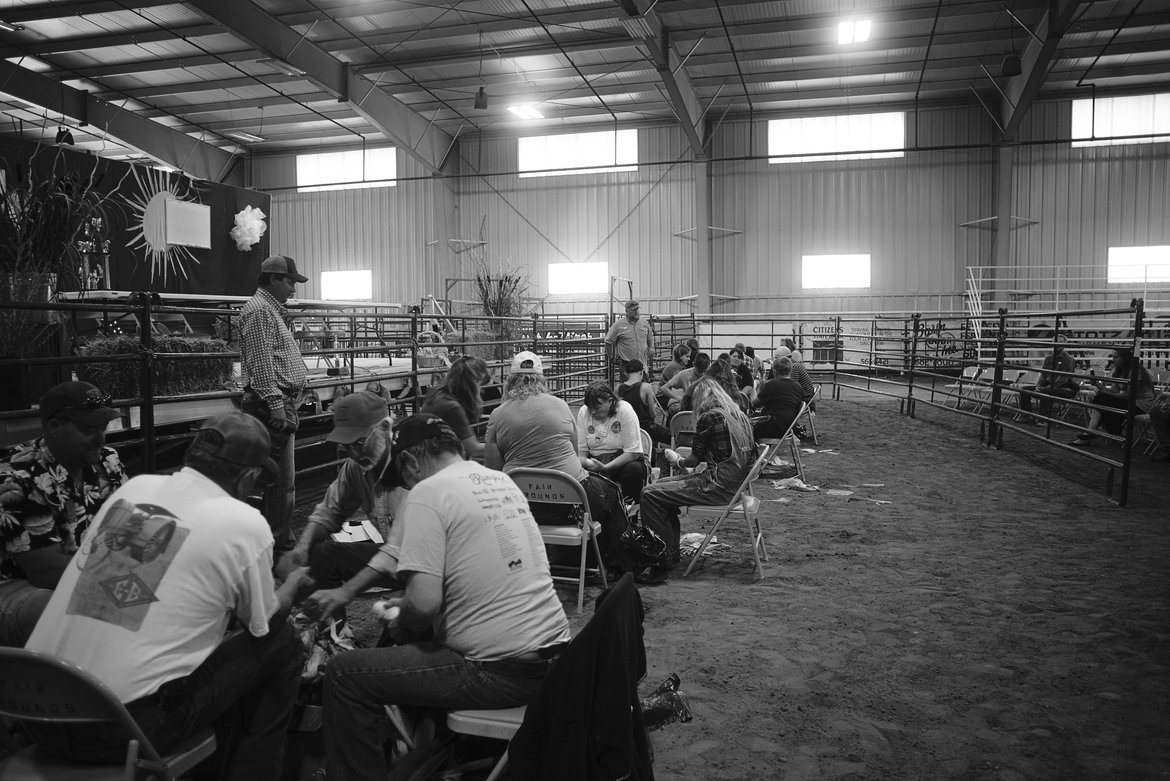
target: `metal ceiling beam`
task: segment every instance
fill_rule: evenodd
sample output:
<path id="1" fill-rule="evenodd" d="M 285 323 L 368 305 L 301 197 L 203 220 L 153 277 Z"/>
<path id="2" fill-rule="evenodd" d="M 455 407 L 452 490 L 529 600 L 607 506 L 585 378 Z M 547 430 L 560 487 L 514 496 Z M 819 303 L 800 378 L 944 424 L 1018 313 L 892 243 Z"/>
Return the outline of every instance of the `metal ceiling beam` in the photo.
<path id="1" fill-rule="evenodd" d="M 296 103 L 307 105 L 325 103 L 334 108 L 337 104 L 335 98 L 328 92 L 316 90 L 309 93 L 301 93 L 260 97 L 196 104 L 185 104 L 177 106 L 167 106 L 156 109 L 145 109 L 137 112 L 151 118 L 165 115 L 190 117 L 202 114 L 209 114 L 250 109 L 262 109 L 274 107 L 286 107 L 295 113 L 307 112 Z M 352 114 L 352 109 L 345 109 Z"/>
<path id="2" fill-rule="evenodd" d="M 233 78 L 202 80 L 154 85 L 143 87 L 93 93 L 96 97 L 109 100 L 127 98 L 139 100 L 184 94 L 241 88 L 250 88 L 264 87 L 292 82 L 303 82 L 305 77 L 282 74 L 268 74 L 261 77 L 244 76 Z"/>
<path id="3" fill-rule="evenodd" d="M 368 119 L 407 154 L 414 158 L 433 174 L 441 174 L 441 164 L 454 139 L 450 136 L 366 79 L 353 73 L 349 67 L 294 30 L 284 25 L 248 0 L 221 2 L 214 0 L 188 0 L 188 4 L 222 26 L 233 35 L 260 49 L 270 56 L 305 72 L 306 77 L 339 99 L 348 102 L 356 112 Z"/>
<path id="4" fill-rule="evenodd" d="M 630 24 L 631 36 L 638 27 L 642 27 L 647 34 L 640 34 L 635 36 L 646 49 L 655 68 L 666 95 L 668 104 L 676 117 L 696 159 L 707 159 L 707 154 L 701 133 L 703 110 L 682 64 L 682 59 L 670 41 L 670 33 L 654 9 L 657 0 L 618 0 L 626 16 L 625 23 Z"/>
<path id="5" fill-rule="evenodd" d="M 1049 11 L 1041 21 L 1021 56 L 1022 72 L 1017 76 L 1010 78 L 1005 86 L 1001 100 L 1001 125 L 1005 137 L 1011 138 L 1015 136 L 1025 115 L 1043 86 L 1046 74 L 1053 62 L 1061 39 L 1080 4 L 1079 0 L 1052 0 Z"/>
<path id="6" fill-rule="evenodd" d="M 31 22 L 97 14 L 120 12 L 128 10 L 143 9 L 174 4 L 174 0 L 77 0 L 73 2 L 55 2 L 21 6 L 15 5 L 4 9 L 2 16 L 5 21 L 24 24 Z"/>
<path id="7" fill-rule="evenodd" d="M 50 112 L 60 114 L 82 124 L 87 124 L 107 135 L 195 178 L 220 182 L 229 170 L 233 155 L 224 150 L 167 127 L 138 114 L 94 97 L 83 91 L 69 87 L 44 75 L 4 61 L 0 61 L 0 83 L 4 92 L 32 104 L 41 106 Z"/>

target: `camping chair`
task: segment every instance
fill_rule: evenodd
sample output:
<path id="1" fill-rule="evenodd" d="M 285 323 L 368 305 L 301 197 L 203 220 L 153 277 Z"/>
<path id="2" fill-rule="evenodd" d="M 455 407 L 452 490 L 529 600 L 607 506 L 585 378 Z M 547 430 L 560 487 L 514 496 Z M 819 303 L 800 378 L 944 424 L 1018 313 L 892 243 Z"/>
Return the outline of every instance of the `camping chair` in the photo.
<path id="1" fill-rule="evenodd" d="M 759 516 L 760 501 L 752 494 L 751 484 L 757 478 L 765 463 L 771 456 L 771 448 L 764 448 L 762 453 L 758 456 L 741 485 L 726 505 L 694 505 L 681 508 L 681 513 L 689 517 L 715 519 L 683 574 L 685 578 L 690 573 L 715 535 L 723 520 L 733 514 L 740 514 L 745 519 L 751 541 L 752 549 L 760 579 L 764 578 L 762 562 L 768 559 Z"/>
<path id="2" fill-rule="evenodd" d="M 576 577 L 553 575 L 553 581 L 574 583 L 578 585 L 577 612 L 582 613 L 586 573 L 599 574 L 604 589 L 608 584 L 597 537 L 601 531 L 601 525 L 591 518 L 587 496 L 581 483 L 569 475 L 558 470 L 531 468 L 516 468 L 507 472 L 530 503 L 534 502 L 578 506 L 582 514 L 580 523 L 568 525 L 539 525 L 541 535 L 545 545 L 573 546 L 581 548 L 578 571 Z M 597 568 L 586 568 L 587 546 L 592 545 L 597 562 Z"/>
<path id="3" fill-rule="evenodd" d="M 79 762 L 51 755 L 34 745 L 0 760 L 0 778 L 10 781 L 133 781 L 151 777 L 168 781 L 186 772 L 214 753 L 216 746 L 214 732 L 208 728 L 195 735 L 178 750 L 164 757 L 157 752 L 125 707 L 108 687 L 81 667 L 46 652 L 0 647 L 0 688 L 7 696 L 0 696 L 0 715 L 29 722 L 56 723 L 117 722 L 129 737 L 124 760 L 117 764 L 104 765 Z"/>
<path id="4" fill-rule="evenodd" d="M 756 441 L 765 446 L 767 458 L 765 466 L 777 455 L 780 448 L 785 442 L 789 443 L 791 456 L 796 469 L 798 478 L 803 482 L 804 474 L 800 454 L 800 444 L 794 432 L 794 428 L 799 422 L 801 418 L 808 410 L 808 404 L 803 402 L 801 409 L 781 438 L 761 438 Z"/>

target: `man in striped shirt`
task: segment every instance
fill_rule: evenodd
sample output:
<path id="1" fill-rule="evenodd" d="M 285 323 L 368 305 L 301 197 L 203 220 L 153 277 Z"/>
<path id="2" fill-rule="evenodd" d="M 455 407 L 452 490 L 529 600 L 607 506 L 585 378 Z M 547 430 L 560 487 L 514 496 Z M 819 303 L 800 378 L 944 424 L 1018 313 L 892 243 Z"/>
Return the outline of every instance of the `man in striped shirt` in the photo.
<path id="1" fill-rule="evenodd" d="M 298 346 L 285 320 L 287 311 L 284 305 L 294 292 L 296 283 L 307 283 L 307 278 L 298 272 L 294 260 L 286 256 L 274 255 L 264 260 L 260 268 L 257 292 L 242 307 L 239 319 L 241 362 L 244 385 L 243 411 L 256 417 L 268 427 L 271 443 L 271 458 L 280 466 L 275 480 L 264 478 L 257 481 L 256 490 L 264 495 L 263 513 L 272 531 L 277 552 L 291 549 L 295 543 L 289 526 L 294 502 L 294 453 L 295 435 L 298 425 L 297 411 L 306 380 L 306 368 Z"/>

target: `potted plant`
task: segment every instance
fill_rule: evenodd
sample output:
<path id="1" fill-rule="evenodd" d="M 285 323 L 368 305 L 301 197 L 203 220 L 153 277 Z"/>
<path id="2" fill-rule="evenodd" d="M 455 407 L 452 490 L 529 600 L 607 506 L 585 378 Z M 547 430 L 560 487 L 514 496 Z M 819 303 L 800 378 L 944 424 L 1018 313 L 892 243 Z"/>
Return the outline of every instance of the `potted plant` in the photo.
<path id="1" fill-rule="evenodd" d="M 18 308 L 19 304 L 48 303 L 60 288 L 77 289 L 87 226 L 92 226 L 95 219 L 104 221 L 113 188 L 103 190 L 96 157 L 88 170 L 70 170 L 82 157 L 38 146 L 23 164 L 6 157 L 0 166 L 0 360 L 21 359 L 60 354 L 61 321 L 53 311 Z M 7 408 L 27 407 L 48 387 L 63 378 L 59 366 L 10 365 L 0 371 L 5 387 L 0 390 L 0 404 Z"/>

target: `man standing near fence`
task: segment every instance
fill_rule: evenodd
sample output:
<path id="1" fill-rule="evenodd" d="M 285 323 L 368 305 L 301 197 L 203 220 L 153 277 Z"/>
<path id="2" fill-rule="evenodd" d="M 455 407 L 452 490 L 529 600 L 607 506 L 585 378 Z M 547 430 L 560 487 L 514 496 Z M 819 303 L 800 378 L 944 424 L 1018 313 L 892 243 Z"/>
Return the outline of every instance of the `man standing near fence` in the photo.
<path id="1" fill-rule="evenodd" d="M 271 458 L 279 465 L 275 479 L 266 475 L 259 479 L 254 490 L 263 496 L 263 513 L 272 531 L 277 552 L 290 550 L 294 545 L 290 524 L 295 495 L 294 480 L 295 467 L 294 458 L 295 435 L 298 425 L 297 411 L 306 380 L 306 369 L 298 346 L 286 322 L 287 310 L 284 305 L 294 292 L 296 283 L 306 283 L 308 278 L 298 273 L 294 259 L 276 254 L 261 263 L 257 292 L 242 307 L 239 320 L 241 363 L 244 386 L 243 411 L 256 417 L 267 426 L 271 442 Z"/>
<path id="2" fill-rule="evenodd" d="M 635 359 L 642 361 L 648 382 L 653 375 L 653 333 L 648 322 L 640 318 L 640 303 L 636 300 L 629 300 L 625 306 L 625 317 L 616 321 L 608 331 L 605 340 L 611 365 L 616 367 L 619 379 L 623 381 L 628 377 L 625 368 L 626 362 Z"/>

